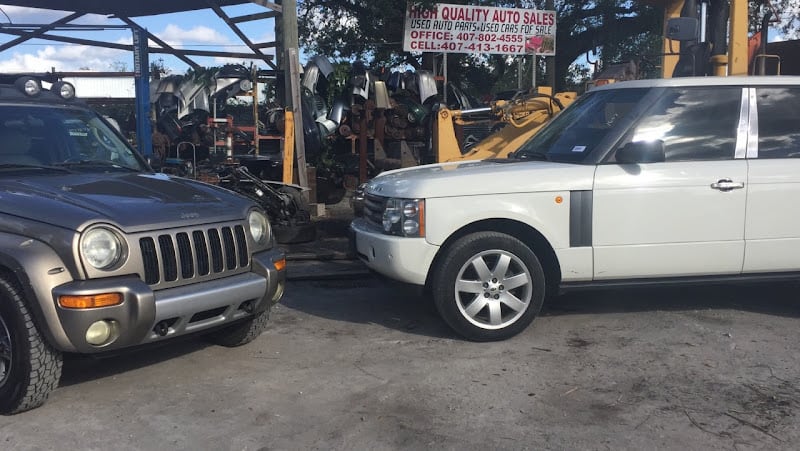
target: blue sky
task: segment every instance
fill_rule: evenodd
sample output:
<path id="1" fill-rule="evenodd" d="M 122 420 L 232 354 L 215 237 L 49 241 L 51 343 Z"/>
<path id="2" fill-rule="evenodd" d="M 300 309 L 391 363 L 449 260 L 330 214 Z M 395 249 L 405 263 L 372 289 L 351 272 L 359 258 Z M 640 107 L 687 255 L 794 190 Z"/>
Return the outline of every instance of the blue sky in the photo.
<path id="1" fill-rule="evenodd" d="M 56 71 L 73 71 L 86 68 L 96 71 L 113 71 L 123 67 L 127 70 L 133 70 L 133 57 L 131 52 L 36 39 L 27 41 L 0 54 L 0 72 L 45 72 L 54 67 Z M 245 53 L 250 51 L 219 17 L 210 9 L 198 11 L 137 18 L 133 20 L 175 48 L 189 48 L 202 50 L 227 51 Z M 17 24 L 46 24 L 65 16 L 67 12 L 46 10 L 5 5 L 0 4 L 0 20 Z M 60 31 L 53 34 L 103 41 L 129 44 L 132 40 L 130 30 L 111 30 L 76 32 L 69 33 Z M 274 20 L 270 19 L 243 23 L 239 25 L 247 36 L 256 43 L 274 41 Z M 150 61 L 161 59 L 173 73 L 184 73 L 188 67 L 185 63 L 167 54 L 150 54 Z M 223 9 L 231 17 L 267 11 L 265 7 L 254 4 L 245 4 Z M 191 57 L 201 66 L 215 66 L 231 62 L 251 64 L 249 60 L 202 57 Z M 73 23 L 101 25 L 124 25 L 121 21 L 92 14 Z M 5 43 L 17 37 L 0 33 L 0 42 Z M 253 60 L 258 66 L 266 68 L 264 61 Z M 273 49 L 267 48 L 264 53 L 274 54 Z"/>

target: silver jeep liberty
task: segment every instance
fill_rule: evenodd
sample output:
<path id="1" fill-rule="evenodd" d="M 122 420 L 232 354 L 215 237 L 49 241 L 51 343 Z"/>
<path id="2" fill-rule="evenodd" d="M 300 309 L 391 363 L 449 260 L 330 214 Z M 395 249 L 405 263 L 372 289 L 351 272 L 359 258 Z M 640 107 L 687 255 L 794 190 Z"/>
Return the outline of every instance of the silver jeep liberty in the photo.
<path id="1" fill-rule="evenodd" d="M 275 247 L 269 221 L 263 210 L 248 199 L 216 186 L 153 172 L 148 165 L 104 119 L 75 98 L 70 84 L 56 83 L 47 91 L 36 78 L 24 77 L 12 84 L 0 84 L 0 413 L 14 413 L 40 406 L 59 382 L 63 353 L 96 354 L 156 342 L 195 332 L 208 332 L 213 341 L 224 346 L 242 345 L 255 339 L 264 329 L 272 306 L 282 298 L 285 284 L 285 255 Z"/>

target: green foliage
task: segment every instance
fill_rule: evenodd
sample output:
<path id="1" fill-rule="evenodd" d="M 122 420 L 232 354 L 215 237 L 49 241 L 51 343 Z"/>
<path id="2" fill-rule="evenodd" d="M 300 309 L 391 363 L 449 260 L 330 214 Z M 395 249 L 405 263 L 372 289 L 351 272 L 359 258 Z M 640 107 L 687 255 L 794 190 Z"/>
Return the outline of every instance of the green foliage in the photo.
<path id="1" fill-rule="evenodd" d="M 759 31 L 762 24 L 762 20 L 767 12 L 771 10 L 772 14 L 769 26 L 780 31 L 782 37 L 788 39 L 800 39 L 800 0 L 770 0 L 769 2 L 759 1 L 749 1 L 749 29 L 752 34 Z"/>
<path id="2" fill-rule="evenodd" d="M 153 77 L 157 79 L 162 77 L 171 73 L 171 69 L 166 66 L 163 58 L 157 58 L 157 59 L 150 61 L 150 72 Z"/>
<path id="3" fill-rule="evenodd" d="M 402 65 L 430 68 L 431 54 L 418 55 L 402 51 L 403 32 L 406 2 L 394 0 L 297 0 L 300 40 L 307 52 L 321 54 L 336 60 L 366 59 L 372 66 L 396 67 Z M 641 0 L 598 0 L 591 2 L 576 2 L 568 0 L 555 0 L 554 4 L 557 18 L 556 71 L 557 87 L 563 88 L 567 82 L 569 66 L 578 58 L 593 49 L 603 49 L 603 58 L 607 62 L 649 53 L 658 48 L 654 43 L 661 34 L 661 11 Z M 450 54 L 448 58 L 449 79 L 475 93 L 494 90 L 498 86 L 516 85 L 517 73 L 515 59 L 504 55 L 484 55 Z M 491 0 L 468 1 L 462 0 L 449 0 L 443 3 L 482 5 L 500 7 L 520 7 L 545 9 L 545 0 L 521 0 L 513 1 Z M 429 0 L 415 2 L 423 6 L 437 3 Z"/>

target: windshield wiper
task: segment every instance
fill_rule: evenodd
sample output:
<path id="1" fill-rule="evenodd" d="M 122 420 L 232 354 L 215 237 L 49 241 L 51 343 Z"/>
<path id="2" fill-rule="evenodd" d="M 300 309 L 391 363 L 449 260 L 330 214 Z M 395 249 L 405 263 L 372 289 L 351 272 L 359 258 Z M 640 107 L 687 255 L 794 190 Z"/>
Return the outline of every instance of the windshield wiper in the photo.
<path id="1" fill-rule="evenodd" d="M 548 161 L 550 160 L 546 152 L 521 152 L 515 154 L 514 157 L 515 159 L 524 160 L 529 160 Z"/>
<path id="2" fill-rule="evenodd" d="M 72 160 L 56 164 L 59 166 L 70 168 L 77 167 L 102 167 L 104 168 L 111 167 L 115 169 L 118 169 L 130 171 L 139 171 L 136 169 L 125 166 L 123 166 L 117 163 L 105 160 Z"/>
<path id="3" fill-rule="evenodd" d="M 48 165 L 43 165 L 21 164 L 0 164 L 0 169 L 31 169 L 48 170 L 62 172 L 72 172 L 67 169 L 60 167 Z"/>

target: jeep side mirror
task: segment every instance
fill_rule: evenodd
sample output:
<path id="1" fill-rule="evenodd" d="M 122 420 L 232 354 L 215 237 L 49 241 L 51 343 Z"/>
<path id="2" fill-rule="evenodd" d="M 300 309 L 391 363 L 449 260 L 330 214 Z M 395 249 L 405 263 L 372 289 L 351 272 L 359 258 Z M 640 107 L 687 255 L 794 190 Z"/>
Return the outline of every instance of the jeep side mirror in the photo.
<path id="1" fill-rule="evenodd" d="M 151 155 L 146 158 L 146 160 L 151 169 L 155 172 L 161 172 L 162 168 L 162 164 L 160 158 Z"/>
<path id="2" fill-rule="evenodd" d="M 665 157 L 664 142 L 660 140 L 630 142 L 616 152 L 615 158 L 617 163 L 622 164 L 633 164 L 646 163 L 665 162 Z"/>
<path id="3" fill-rule="evenodd" d="M 676 17 L 668 20 L 665 34 L 668 39 L 680 41 L 687 41 L 698 40 L 699 36 L 699 23 L 698 19 L 690 17 Z"/>

